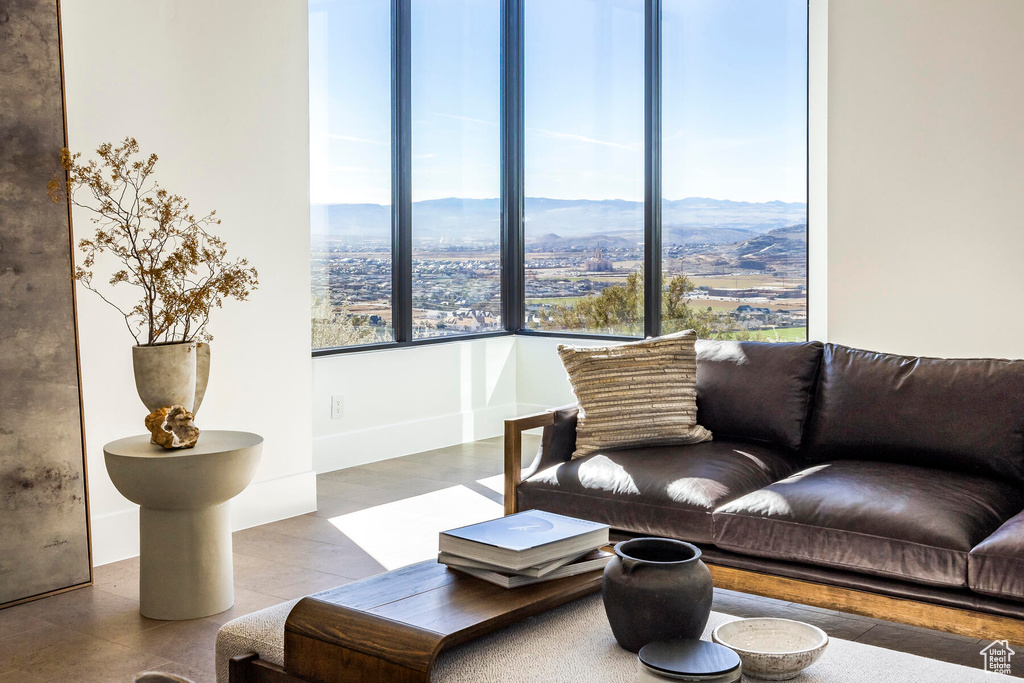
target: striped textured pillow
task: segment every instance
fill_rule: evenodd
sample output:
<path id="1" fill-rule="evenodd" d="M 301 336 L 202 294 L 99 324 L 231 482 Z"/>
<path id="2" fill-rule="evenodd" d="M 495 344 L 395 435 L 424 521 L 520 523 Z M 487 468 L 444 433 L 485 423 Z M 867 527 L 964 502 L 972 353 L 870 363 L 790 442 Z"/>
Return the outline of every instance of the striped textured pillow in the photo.
<path id="1" fill-rule="evenodd" d="M 697 424 L 695 331 L 687 330 L 664 336 L 615 346 L 588 348 L 559 345 L 558 351 L 580 406 L 574 459 L 603 449 L 646 446 L 691 444 L 711 440 L 711 432 Z"/>

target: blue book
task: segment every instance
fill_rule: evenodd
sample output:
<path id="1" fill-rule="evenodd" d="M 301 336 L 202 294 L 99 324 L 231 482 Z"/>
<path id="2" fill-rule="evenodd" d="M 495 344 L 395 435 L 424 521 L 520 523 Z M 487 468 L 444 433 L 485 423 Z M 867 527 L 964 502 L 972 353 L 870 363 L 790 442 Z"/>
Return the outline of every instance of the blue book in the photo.
<path id="1" fill-rule="evenodd" d="M 496 519 L 442 532 L 439 539 L 439 551 L 513 571 L 518 571 L 570 556 L 575 557 L 607 544 L 609 539 L 608 525 L 537 510 L 530 510 Z"/>

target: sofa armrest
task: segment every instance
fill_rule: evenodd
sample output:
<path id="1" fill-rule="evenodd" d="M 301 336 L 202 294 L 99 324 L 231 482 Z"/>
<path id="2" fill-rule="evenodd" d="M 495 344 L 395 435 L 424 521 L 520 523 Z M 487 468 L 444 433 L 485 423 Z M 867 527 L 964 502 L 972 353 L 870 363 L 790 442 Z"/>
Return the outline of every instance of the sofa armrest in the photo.
<path id="1" fill-rule="evenodd" d="M 505 420 L 504 457 L 504 502 L 505 515 L 517 512 L 517 499 L 516 490 L 524 475 L 522 467 L 522 432 L 532 428 L 544 427 L 541 444 L 533 461 L 525 475 L 527 477 L 540 470 L 570 460 L 575 449 L 576 429 L 578 406 L 573 405 L 536 414 Z"/>

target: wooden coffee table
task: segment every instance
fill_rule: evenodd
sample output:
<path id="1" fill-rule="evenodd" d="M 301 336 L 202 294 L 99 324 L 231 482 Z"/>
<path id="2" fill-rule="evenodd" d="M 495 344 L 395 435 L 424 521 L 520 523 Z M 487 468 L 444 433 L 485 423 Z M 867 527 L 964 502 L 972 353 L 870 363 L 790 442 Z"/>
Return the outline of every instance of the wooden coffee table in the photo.
<path id="1" fill-rule="evenodd" d="M 284 668 L 257 659 L 255 654 L 231 660 L 231 682 L 317 681 L 324 683 L 427 683 L 439 652 L 600 590 L 602 570 L 513 589 L 505 589 L 447 568 L 433 559 L 376 576 L 298 601 L 289 615 L 284 630 Z"/>

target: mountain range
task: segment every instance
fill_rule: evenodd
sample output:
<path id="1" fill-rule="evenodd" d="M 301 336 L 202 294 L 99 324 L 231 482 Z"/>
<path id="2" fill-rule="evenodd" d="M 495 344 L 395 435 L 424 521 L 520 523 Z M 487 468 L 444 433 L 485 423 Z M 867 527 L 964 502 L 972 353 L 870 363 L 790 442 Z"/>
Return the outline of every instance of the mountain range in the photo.
<path id="1" fill-rule="evenodd" d="M 643 240 L 643 203 L 623 200 L 574 200 L 526 198 L 525 207 L 527 248 L 554 249 L 569 246 L 580 248 L 630 246 Z M 667 244 L 724 244 L 735 243 L 806 222 L 806 203 L 774 201 L 759 203 L 691 197 L 685 199 L 664 201 L 662 210 L 663 242 Z M 500 208 L 499 199 L 473 199 L 447 198 L 413 203 L 414 241 L 449 243 L 496 242 L 498 236 Z M 390 233 L 391 206 L 370 204 L 332 204 L 312 206 L 312 235 L 321 237 L 342 236 L 348 239 L 387 241 Z"/>

